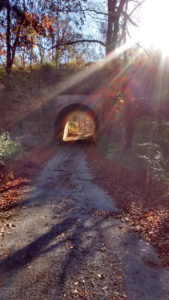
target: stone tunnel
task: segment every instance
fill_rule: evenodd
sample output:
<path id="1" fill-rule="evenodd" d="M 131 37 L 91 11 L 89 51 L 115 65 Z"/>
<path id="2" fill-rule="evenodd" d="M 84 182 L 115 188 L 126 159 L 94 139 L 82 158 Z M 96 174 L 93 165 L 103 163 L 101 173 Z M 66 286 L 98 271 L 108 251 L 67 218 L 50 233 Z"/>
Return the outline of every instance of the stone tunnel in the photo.
<path id="1" fill-rule="evenodd" d="M 63 134 L 63 130 L 65 123 L 65 119 L 66 115 L 76 110 L 88 113 L 94 121 L 95 125 L 95 133 L 97 137 L 102 119 L 102 112 L 101 107 L 103 99 L 101 95 L 58 95 L 54 97 L 43 103 L 41 107 L 29 114 L 25 116 L 20 120 L 13 126 L 11 128 L 7 127 L 6 129 L 10 132 L 12 138 L 19 138 L 24 145 L 26 145 L 26 148 L 30 148 L 40 144 L 47 141 L 47 139 L 54 142 L 60 141 Z"/>

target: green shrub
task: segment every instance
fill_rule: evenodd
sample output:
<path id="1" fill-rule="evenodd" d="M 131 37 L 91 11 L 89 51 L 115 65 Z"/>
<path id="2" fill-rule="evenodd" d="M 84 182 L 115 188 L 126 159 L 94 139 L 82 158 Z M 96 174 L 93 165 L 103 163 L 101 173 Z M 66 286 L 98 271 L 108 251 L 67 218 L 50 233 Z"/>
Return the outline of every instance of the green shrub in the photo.
<path id="1" fill-rule="evenodd" d="M 19 141 L 15 140 L 11 140 L 9 133 L 5 132 L 0 134 L 0 164 L 5 165 L 7 161 L 15 159 L 21 152 L 21 143 Z"/>
<path id="2" fill-rule="evenodd" d="M 166 161 L 162 153 L 160 146 L 156 144 L 152 143 L 141 143 L 143 144 L 138 144 L 138 150 L 137 157 L 141 160 L 142 166 L 146 167 L 148 179 L 149 178 L 151 177 L 151 179 L 153 182 L 157 180 L 158 181 L 163 181 L 165 178 L 165 169 Z"/>
<path id="3" fill-rule="evenodd" d="M 2 66 L 0 66 L 0 81 L 3 82 L 5 75 L 5 68 Z"/>

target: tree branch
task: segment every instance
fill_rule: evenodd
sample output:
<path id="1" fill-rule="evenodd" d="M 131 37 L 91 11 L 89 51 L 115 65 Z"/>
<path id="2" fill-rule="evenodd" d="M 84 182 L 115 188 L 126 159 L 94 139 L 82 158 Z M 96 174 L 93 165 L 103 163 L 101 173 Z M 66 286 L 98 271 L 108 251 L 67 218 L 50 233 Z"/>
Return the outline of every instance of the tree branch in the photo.
<path id="1" fill-rule="evenodd" d="M 138 27 L 137 23 L 132 20 L 130 16 L 130 15 L 127 14 L 123 11 L 122 13 L 127 20 L 128 18 L 128 20 L 133 26 Z"/>
<path id="2" fill-rule="evenodd" d="M 141 2 L 137 3 L 137 4 L 130 13 L 129 16 L 131 16 L 137 8 L 138 8 L 147 0 L 142 0 Z"/>
<path id="3" fill-rule="evenodd" d="M 53 46 L 49 49 L 47 50 L 50 50 L 54 48 L 59 48 L 60 46 L 73 45 L 71 44 L 82 43 L 98 43 L 103 46 L 105 47 L 106 45 L 105 43 L 99 40 L 81 39 L 83 40 L 68 41 L 66 42 L 61 43 L 63 42 L 57 44 Z"/>
<path id="4" fill-rule="evenodd" d="M 97 14 L 108 16 L 109 14 L 105 12 L 98 11 L 94 9 L 92 9 L 86 8 L 88 9 L 83 9 L 79 10 L 78 8 L 78 12 L 93 12 Z M 59 12 L 73 13 L 77 13 L 77 10 L 60 10 Z"/>

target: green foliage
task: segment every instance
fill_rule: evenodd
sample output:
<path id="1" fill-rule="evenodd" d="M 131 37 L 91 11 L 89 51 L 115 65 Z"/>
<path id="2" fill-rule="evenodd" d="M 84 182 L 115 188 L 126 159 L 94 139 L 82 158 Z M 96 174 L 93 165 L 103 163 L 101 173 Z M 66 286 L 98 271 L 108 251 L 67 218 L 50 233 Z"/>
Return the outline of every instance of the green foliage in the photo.
<path id="1" fill-rule="evenodd" d="M 78 122 L 76 121 L 70 121 L 68 127 L 69 131 L 77 131 L 78 129 Z"/>
<path id="2" fill-rule="evenodd" d="M 135 181 L 140 183 L 144 185 L 146 191 L 150 191 L 154 190 L 159 187 L 165 191 L 169 176 L 169 122 L 164 121 L 160 122 L 149 117 L 144 117 L 139 120 L 135 127 L 134 132 L 132 144 L 126 153 L 123 150 L 124 136 L 121 136 L 121 139 L 117 139 L 115 134 L 112 129 L 107 136 L 100 138 L 98 145 L 99 149 L 107 159 L 118 164 L 119 166 L 124 167 L 131 171 L 133 182 Z M 116 132 L 120 134 L 119 128 L 116 128 Z"/>
<path id="3" fill-rule="evenodd" d="M 156 182 L 161 182 L 166 180 L 168 176 L 167 163 L 168 158 L 168 154 L 165 147 L 169 147 L 169 143 L 167 140 L 167 135 L 169 132 L 168 127 L 166 121 L 166 126 L 162 126 L 161 122 L 155 120 L 150 117 L 143 117 L 138 123 L 135 129 L 133 140 L 133 156 L 137 157 L 136 164 L 138 168 L 146 170 L 146 177 L 147 175 L 146 181 L 149 186 L 153 185 Z"/>
<path id="4" fill-rule="evenodd" d="M 72 59 L 67 65 L 68 69 L 79 70 L 81 70 L 85 68 L 85 63 L 86 65 L 85 59 L 84 61 L 83 57 L 76 57 Z"/>
<path id="5" fill-rule="evenodd" d="M 149 184 L 150 179 L 151 177 L 151 182 L 154 181 L 161 181 L 165 179 L 165 159 L 162 153 L 160 146 L 156 144 L 152 143 L 141 143 L 143 144 L 138 144 L 138 151 L 141 152 L 137 154 L 137 156 L 141 161 L 145 167 L 147 171 L 147 183 Z"/>
<path id="6" fill-rule="evenodd" d="M 5 68 L 2 66 L 0 66 L 0 81 L 4 81 L 3 80 L 5 76 Z"/>
<path id="7" fill-rule="evenodd" d="M 9 133 L 5 132 L 5 133 L 0 134 L 0 163 L 5 165 L 5 164 L 7 161 L 15 159 L 21 152 L 21 144 L 20 142 L 15 140 L 11 140 Z"/>
<path id="8" fill-rule="evenodd" d="M 117 150 L 118 152 L 116 145 L 113 145 L 113 147 L 111 149 L 110 146 L 106 155 L 107 159 L 112 160 L 117 156 Z"/>

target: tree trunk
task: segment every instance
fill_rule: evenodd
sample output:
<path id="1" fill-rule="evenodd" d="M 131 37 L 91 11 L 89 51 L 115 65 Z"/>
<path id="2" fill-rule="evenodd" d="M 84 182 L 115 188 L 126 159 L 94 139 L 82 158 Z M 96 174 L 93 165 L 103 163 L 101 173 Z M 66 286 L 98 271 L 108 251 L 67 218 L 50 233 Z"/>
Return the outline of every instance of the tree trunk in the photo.
<path id="1" fill-rule="evenodd" d="M 133 135 L 134 131 L 135 123 L 134 121 L 127 121 L 125 125 L 125 135 L 124 148 L 124 152 L 128 151 L 131 146 L 132 142 Z"/>
<path id="2" fill-rule="evenodd" d="M 12 63 L 11 50 L 11 11 L 9 3 L 9 1 L 7 1 L 7 6 L 6 4 L 7 10 L 7 22 L 6 39 L 7 54 L 6 59 L 6 72 L 7 76 L 10 76 L 11 71 L 12 67 Z"/>
<path id="3" fill-rule="evenodd" d="M 42 65 L 44 61 L 44 53 L 42 45 L 40 43 L 39 48 L 40 59 L 41 65 Z"/>
<path id="4" fill-rule="evenodd" d="M 115 16 L 117 17 L 114 17 L 114 27 L 112 35 L 111 47 L 111 51 L 115 50 L 117 47 L 118 42 L 119 28 L 119 16 Z"/>
<path id="5" fill-rule="evenodd" d="M 32 69 L 33 55 L 33 39 L 31 36 L 31 43 L 30 56 L 30 69 Z"/>
<path id="6" fill-rule="evenodd" d="M 115 0 L 108 0 L 108 27 L 107 31 L 106 50 L 106 55 L 115 50 L 118 44 L 119 35 L 120 27 L 120 18 L 122 14 L 126 0 L 119 0 L 121 1 Z M 117 6 L 118 2 L 120 4 Z"/>
<path id="7" fill-rule="evenodd" d="M 107 32 L 106 49 L 106 55 L 110 53 L 113 49 L 112 48 L 112 32 L 113 28 L 114 18 L 113 14 L 115 13 L 115 9 L 117 0 L 108 0 L 108 27 Z"/>
<path id="8" fill-rule="evenodd" d="M 59 71 L 60 66 L 60 62 L 61 52 L 59 49 L 56 49 L 56 55 L 55 59 L 56 63 L 56 67 Z"/>

